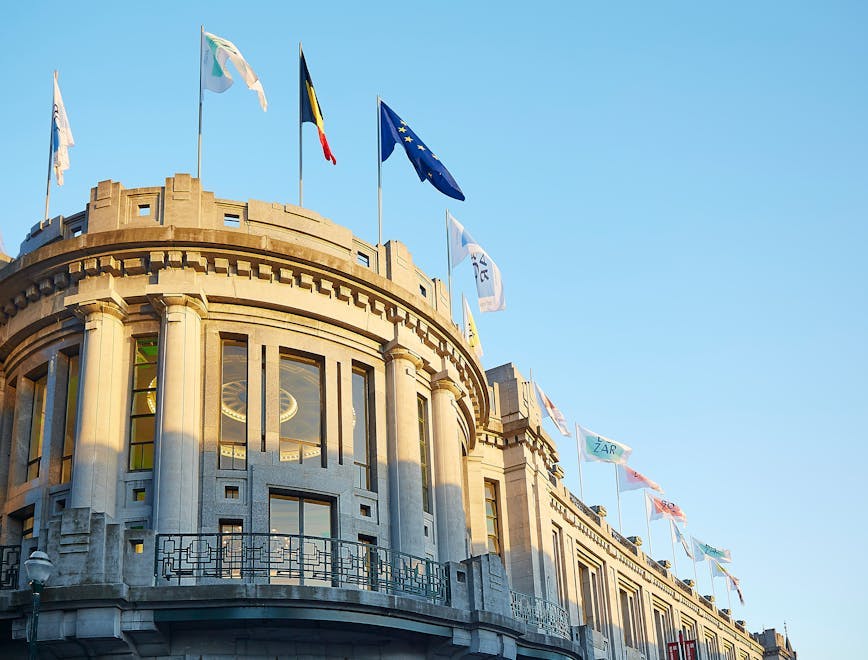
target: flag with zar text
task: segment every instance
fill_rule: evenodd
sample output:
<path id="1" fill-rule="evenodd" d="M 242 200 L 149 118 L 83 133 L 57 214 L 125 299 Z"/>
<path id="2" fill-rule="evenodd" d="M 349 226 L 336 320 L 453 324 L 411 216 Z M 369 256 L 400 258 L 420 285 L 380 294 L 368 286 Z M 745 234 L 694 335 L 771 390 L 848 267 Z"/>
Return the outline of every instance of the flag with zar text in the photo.
<path id="1" fill-rule="evenodd" d="M 470 309 L 467 299 L 462 295 L 462 302 L 464 318 L 464 336 L 469 345 L 473 350 L 479 360 L 483 355 L 483 351 L 477 328 Z"/>
<path id="2" fill-rule="evenodd" d="M 646 493 L 646 496 L 651 506 L 650 511 L 650 519 L 653 520 L 664 518 L 674 521 L 679 521 L 686 524 L 687 520 L 686 516 L 679 506 L 672 502 L 658 498 Z"/>
<path id="3" fill-rule="evenodd" d="M 68 148 L 75 146 L 75 144 L 68 118 L 59 87 L 56 73 L 55 71 L 53 87 L 53 110 L 51 130 L 51 139 L 52 161 L 56 181 L 58 186 L 63 185 L 64 172 L 70 167 Z"/>
<path id="4" fill-rule="evenodd" d="M 226 64 L 231 61 L 249 89 L 257 93 L 260 105 L 263 111 L 267 111 L 267 101 L 262 84 L 258 77 L 237 48 L 232 42 L 207 32 L 203 32 L 201 48 L 201 84 L 203 89 L 221 93 L 230 88 L 234 82 Z"/>
<path id="5" fill-rule="evenodd" d="M 703 561 L 705 557 L 721 562 L 731 563 L 732 560 L 730 551 L 726 549 L 719 549 L 708 544 L 704 543 L 693 537 L 693 542 L 694 548 L 698 561 Z"/>
<path id="6" fill-rule="evenodd" d="M 480 311 L 485 312 L 501 311 L 506 308 L 503 286 L 499 269 L 489 255 L 469 233 L 458 220 L 447 211 L 447 222 L 450 262 L 450 270 L 469 256 L 473 265 Z"/>
<path id="7" fill-rule="evenodd" d="M 560 433 L 564 436 L 572 436 L 568 429 L 566 420 L 564 416 L 538 384 L 535 384 L 539 400 L 543 407 L 547 416 L 550 417 Z"/>
<path id="8" fill-rule="evenodd" d="M 664 491 L 658 484 L 625 464 L 618 465 L 619 477 L 618 483 L 619 491 L 623 492 L 631 490 L 647 488 L 658 492 L 662 494 Z"/>
<path id="9" fill-rule="evenodd" d="M 632 447 L 597 434 L 579 425 L 581 458 L 587 461 L 595 461 L 619 464 L 626 464 L 632 451 Z"/>
<path id="10" fill-rule="evenodd" d="M 317 128 L 320 142 L 322 147 L 325 159 L 336 165 L 336 159 L 331 150 L 325 132 L 324 119 L 313 84 L 303 53 L 300 48 L 300 93 L 301 123 L 307 122 L 315 124 Z"/>
<path id="11" fill-rule="evenodd" d="M 380 127 L 380 156 L 381 162 L 385 162 L 392 153 L 396 144 L 400 143 L 404 149 L 408 158 L 413 165 L 421 182 L 427 180 L 440 192 L 455 199 L 463 201 L 465 197 L 458 184 L 440 160 L 395 112 L 384 102 L 380 99 L 379 103 L 380 111 L 379 115 Z"/>

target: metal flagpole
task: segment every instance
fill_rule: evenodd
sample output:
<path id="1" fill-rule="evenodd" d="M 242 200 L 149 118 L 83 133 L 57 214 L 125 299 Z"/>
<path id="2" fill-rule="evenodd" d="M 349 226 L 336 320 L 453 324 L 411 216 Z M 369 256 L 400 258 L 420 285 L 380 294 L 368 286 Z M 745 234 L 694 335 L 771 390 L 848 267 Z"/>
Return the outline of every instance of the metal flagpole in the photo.
<path id="1" fill-rule="evenodd" d="M 694 572 L 695 584 L 698 591 L 698 573 L 696 563 L 697 565 L 696 554 L 696 549 L 694 546 L 693 551 L 693 556 L 692 558 L 693 562 Z M 691 540 L 693 540 L 692 538 L 691 536 Z"/>
<path id="2" fill-rule="evenodd" d="M 198 136 L 197 159 L 197 178 L 201 179 L 202 134 L 203 102 L 203 73 L 202 68 L 203 64 L 204 26 L 200 24 L 200 62 L 199 81 L 200 85 L 199 96 L 198 119 Z"/>
<path id="3" fill-rule="evenodd" d="M 51 179 L 52 159 L 54 142 L 54 132 L 55 112 L 56 108 L 54 96 L 54 83 L 56 83 L 58 73 L 56 69 L 53 74 L 52 99 L 52 106 L 50 126 L 49 137 L 49 149 L 46 190 L 45 213 L 45 220 L 49 220 L 50 181 Z"/>
<path id="4" fill-rule="evenodd" d="M 450 311 L 450 320 L 454 319 L 453 318 L 452 289 L 452 277 L 451 273 L 452 269 L 451 260 L 451 249 L 449 231 L 449 212 L 446 208 L 445 214 L 446 234 L 447 256 L 448 291 Z M 463 305 L 462 307 L 462 315 L 463 313 Z"/>
<path id="5" fill-rule="evenodd" d="M 620 495 L 619 480 L 617 467 L 617 463 L 613 463 L 614 472 L 615 472 L 616 491 L 618 512 L 619 528 L 619 533 L 623 534 L 622 527 L 622 516 Z"/>
<path id="6" fill-rule="evenodd" d="M 381 99 L 378 94 L 377 99 L 377 152 L 378 174 L 378 246 L 382 245 L 382 154 L 381 123 Z"/>
<path id="7" fill-rule="evenodd" d="M 582 464 L 582 453 L 581 446 L 579 425 L 575 423 L 576 442 L 577 446 L 578 464 L 578 470 L 580 494 L 580 500 L 584 503 L 583 487 Z"/>
<path id="8" fill-rule="evenodd" d="M 731 591 L 731 582 L 728 576 L 725 576 L 726 584 L 726 590 L 728 601 L 728 606 L 730 613 L 732 612 Z"/>
<path id="9" fill-rule="evenodd" d="M 675 543 L 675 533 L 673 528 L 675 524 L 673 520 L 670 519 L 670 538 L 672 546 L 673 568 L 675 576 L 677 577 L 678 573 L 676 554 Z M 646 505 L 647 503 L 647 497 L 646 499 Z"/>
<path id="10" fill-rule="evenodd" d="M 299 41 L 299 133 L 298 137 L 299 141 L 299 206 L 303 207 L 303 165 L 302 150 L 303 146 L 302 139 L 302 109 L 303 105 L 302 94 L 302 84 L 303 86 L 301 65 L 302 59 L 302 43 Z"/>
<path id="11" fill-rule="evenodd" d="M 653 558 L 652 541 L 651 537 L 650 520 L 650 508 L 647 494 L 643 489 L 644 503 L 646 515 L 646 526 L 648 538 L 649 546 L 649 550 L 648 554 L 652 556 L 652 560 Z"/>
<path id="12" fill-rule="evenodd" d="M 711 585 L 712 595 L 715 599 L 716 601 L 716 596 L 713 571 L 712 570 L 711 559 L 709 558 L 707 562 L 709 567 L 709 572 L 711 581 Z"/>

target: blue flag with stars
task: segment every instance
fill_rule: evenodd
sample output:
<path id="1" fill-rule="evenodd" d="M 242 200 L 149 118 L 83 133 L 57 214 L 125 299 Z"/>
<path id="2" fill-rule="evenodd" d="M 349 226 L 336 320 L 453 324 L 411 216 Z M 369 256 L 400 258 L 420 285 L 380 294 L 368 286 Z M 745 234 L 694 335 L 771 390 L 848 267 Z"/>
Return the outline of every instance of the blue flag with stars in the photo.
<path id="1" fill-rule="evenodd" d="M 401 143 L 409 159 L 414 166 L 420 179 L 427 180 L 438 190 L 449 197 L 463 201 L 465 197 L 457 183 L 439 159 L 428 148 L 399 116 L 390 108 L 384 102 L 380 101 L 381 162 L 386 161 L 392 153 L 396 143 Z"/>

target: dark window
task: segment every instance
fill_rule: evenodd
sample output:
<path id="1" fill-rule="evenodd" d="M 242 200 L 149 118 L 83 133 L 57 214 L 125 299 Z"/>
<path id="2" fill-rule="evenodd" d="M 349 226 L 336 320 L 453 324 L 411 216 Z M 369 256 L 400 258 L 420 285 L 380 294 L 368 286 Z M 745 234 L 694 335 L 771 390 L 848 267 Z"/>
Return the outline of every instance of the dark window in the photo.
<path id="1" fill-rule="evenodd" d="M 157 380 L 158 340 L 156 336 L 135 338 L 135 351 L 133 367 L 133 379 L 130 418 L 130 428 L 129 471 L 148 470 L 153 468 L 157 395 Z"/>
<path id="2" fill-rule="evenodd" d="M 68 357 L 68 367 L 67 390 L 64 427 L 64 437 L 61 462 L 61 483 L 67 483 L 71 481 L 75 439 L 75 432 L 77 420 L 77 412 L 79 393 L 80 363 L 79 356 L 76 354 Z"/>
<path id="3" fill-rule="evenodd" d="M 322 390 L 322 369 L 319 360 L 298 356 L 282 355 L 280 360 L 279 414 L 280 428 L 280 461 L 301 463 L 314 462 L 324 463 L 324 448 Z"/>
<path id="4" fill-rule="evenodd" d="M 427 402 L 421 395 L 417 395 L 417 410 L 419 435 L 422 499 L 423 511 L 427 513 L 431 513 L 431 500 L 430 496 L 431 484 L 430 475 L 428 429 L 428 417 Z"/>
<path id="5" fill-rule="evenodd" d="M 39 476 L 39 472 L 42 455 L 45 421 L 46 391 L 47 376 L 43 376 L 33 381 L 32 413 L 29 440 L 29 447 L 27 469 L 27 481 L 35 479 Z"/>
<path id="6" fill-rule="evenodd" d="M 370 370 L 354 365 L 352 372 L 353 443 L 353 453 L 356 470 L 356 486 L 364 489 L 375 490 L 372 477 L 372 467 L 375 463 L 375 449 L 373 420 L 371 413 L 374 408 L 371 404 L 372 392 L 372 380 Z"/>

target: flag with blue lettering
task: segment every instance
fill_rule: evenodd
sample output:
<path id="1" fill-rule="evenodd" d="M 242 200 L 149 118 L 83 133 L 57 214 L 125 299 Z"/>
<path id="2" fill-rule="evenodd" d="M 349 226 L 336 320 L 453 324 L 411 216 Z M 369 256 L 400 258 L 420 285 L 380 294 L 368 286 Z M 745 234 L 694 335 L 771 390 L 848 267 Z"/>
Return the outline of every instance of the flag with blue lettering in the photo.
<path id="1" fill-rule="evenodd" d="M 52 164 L 55 174 L 55 178 L 58 186 L 63 185 L 63 174 L 70 166 L 68 149 L 75 145 L 69 121 L 58 84 L 57 73 L 55 72 L 54 77 L 53 100 L 53 109 L 51 131 Z"/>
<path id="2" fill-rule="evenodd" d="M 581 458 L 587 461 L 596 461 L 620 464 L 626 464 L 633 449 L 628 446 L 592 432 L 579 425 Z"/>
<path id="3" fill-rule="evenodd" d="M 732 562 L 731 553 L 729 550 L 716 548 L 708 544 L 704 543 L 693 537 L 693 543 L 695 552 L 696 552 L 698 561 L 703 561 L 705 557 L 718 561 L 730 563 Z"/>
<path id="4" fill-rule="evenodd" d="M 450 269 L 462 262 L 469 255 L 474 269 L 480 311 L 485 312 L 500 311 L 506 309 L 504 293 L 500 270 L 488 254 L 456 219 L 447 210 L 447 219 L 448 237 L 450 252 Z"/>
<path id="5" fill-rule="evenodd" d="M 399 143 L 403 146 L 421 181 L 427 180 L 437 189 L 444 194 L 455 199 L 463 201 L 465 197 L 458 184 L 440 160 L 395 112 L 385 103 L 380 100 L 380 136 L 381 140 L 380 153 L 381 162 L 385 162 L 393 152 L 395 144 Z"/>

